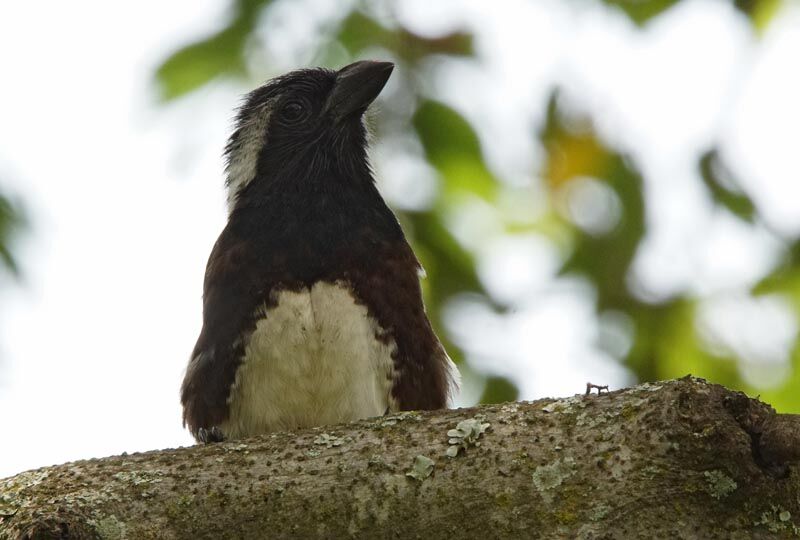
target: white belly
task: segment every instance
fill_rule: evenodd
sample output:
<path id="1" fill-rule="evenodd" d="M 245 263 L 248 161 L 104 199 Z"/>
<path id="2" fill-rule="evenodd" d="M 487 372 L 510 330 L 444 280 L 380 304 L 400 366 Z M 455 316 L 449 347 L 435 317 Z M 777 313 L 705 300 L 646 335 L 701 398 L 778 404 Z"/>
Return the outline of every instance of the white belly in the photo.
<path id="1" fill-rule="evenodd" d="M 386 410 L 396 408 L 390 396 L 392 383 L 394 342 L 384 343 L 375 338 L 380 331 L 376 321 L 368 315 L 366 306 L 356 304 L 348 285 L 340 283 L 320 283 L 299 292 L 282 291 L 277 294 L 277 306 L 268 309 L 246 344 L 244 361 L 239 368 L 228 401 L 230 418 L 219 427 L 228 438 L 240 438 L 267 432 L 339 423 L 385 414 Z"/>

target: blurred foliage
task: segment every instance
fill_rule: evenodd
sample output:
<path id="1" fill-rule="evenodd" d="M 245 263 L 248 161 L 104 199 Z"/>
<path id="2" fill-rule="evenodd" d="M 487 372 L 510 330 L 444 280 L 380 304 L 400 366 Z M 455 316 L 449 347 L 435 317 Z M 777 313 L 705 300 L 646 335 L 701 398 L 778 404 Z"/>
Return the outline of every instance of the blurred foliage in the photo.
<path id="1" fill-rule="evenodd" d="M 598 284 L 598 310 L 625 309 L 630 305 L 631 296 L 624 279 L 645 233 L 643 187 L 641 177 L 628 160 L 605 147 L 587 123 L 581 126 L 567 125 L 558 110 L 558 93 L 554 93 L 548 104 L 546 123 L 539 137 L 548 153 L 543 173 L 552 197 L 559 197 L 576 178 L 591 177 L 612 190 L 621 206 L 621 213 L 612 229 L 601 234 L 573 227 L 573 248 L 562 269 L 562 273 L 578 273 L 589 278 L 593 283 Z"/>
<path id="2" fill-rule="evenodd" d="M 393 28 L 388 28 L 360 11 L 354 10 L 342 23 L 336 38 L 348 51 L 351 55 L 355 56 L 367 49 L 378 47 L 391 51 L 399 58 L 407 62 L 417 62 L 433 54 L 464 55 L 468 56 L 474 54 L 472 35 L 465 32 L 456 32 L 433 38 L 424 37 L 401 27 Z"/>
<path id="3" fill-rule="evenodd" d="M 754 205 L 750 198 L 742 192 L 738 182 L 734 181 L 730 171 L 724 166 L 715 150 L 710 150 L 701 157 L 699 164 L 701 176 L 713 199 L 740 218 L 748 222 L 753 222 L 756 210 Z"/>
<path id="4" fill-rule="evenodd" d="M 413 136 L 420 144 L 421 156 L 437 171 L 440 189 L 427 209 L 398 212 L 429 278 L 422 284 L 432 322 L 456 362 L 466 362 L 464 351 L 449 337 L 444 324 L 444 307 L 457 295 L 470 294 L 502 315 L 507 308 L 492 298 L 478 276 L 475 252 L 460 242 L 449 226 L 448 217 L 461 205 L 477 200 L 493 208 L 508 234 L 536 232 L 550 237 L 553 243 L 566 250 L 560 275 L 579 276 L 594 287 L 598 317 L 624 319 L 632 324 L 630 343 L 623 354 L 607 349 L 608 354 L 619 357 L 641 381 L 693 374 L 761 396 L 781 410 L 800 410 L 800 397 L 796 391 L 800 382 L 800 346 L 795 345 L 788 376 L 780 386 L 763 391 L 748 385 L 739 368 L 740 359 L 707 343 L 698 330 L 698 309 L 704 301 L 687 290 L 668 299 L 644 299 L 631 280 L 631 266 L 648 232 L 643 176 L 634 159 L 610 147 L 596 132 L 590 118 L 577 118 L 562 106 L 558 90 L 553 91 L 537 136 L 545 155 L 539 173 L 549 205 L 545 215 L 529 219 L 509 218 L 503 202 L 520 194 L 523 189 L 504 183 L 487 165 L 476 128 L 453 107 L 426 94 L 419 81 L 430 74 L 431 59 L 475 57 L 472 33 L 462 28 L 433 37 L 422 35 L 394 20 L 386 3 L 343 4 L 343 10 L 324 24 L 320 48 L 307 55 L 338 65 L 363 56 L 389 57 L 399 64 L 393 76 L 412 109 L 411 123 L 407 109 L 386 107 L 377 120 L 380 133 L 400 130 L 402 137 Z M 156 71 L 156 82 L 165 100 L 173 100 L 221 77 L 241 78 L 244 90 L 276 72 L 262 54 L 256 62 L 247 56 L 270 17 L 265 16 L 280 3 L 267 0 L 233 0 L 227 25 L 211 35 L 177 49 Z M 700 156 L 696 167 L 710 198 L 719 208 L 748 224 L 763 223 L 756 206 L 726 166 L 714 147 Z M 800 314 L 800 240 L 788 238 L 784 259 L 750 292 L 755 296 L 769 294 L 785 297 Z M 624 14 L 640 27 L 669 10 L 679 0 L 597 0 Z M 734 0 L 732 5 L 750 19 L 756 32 L 764 31 L 781 0 Z M 484 373 L 481 402 L 497 402 L 516 399 L 519 392 L 509 379 Z M 577 194 L 588 193 L 597 221 L 588 223 L 578 201 Z"/>
<path id="5" fill-rule="evenodd" d="M 497 180 L 485 165 L 478 136 L 467 120 L 452 108 L 442 103 L 424 99 L 419 105 L 413 119 L 413 126 L 423 146 L 426 158 L 438 171 L 443 182 L 442 200 L 449 201 L 460 193 L 475 195 L 490 201 L 495 197 L 498 187 Z"/>
<path id="6" fill-rule="evenodd" d="M 635 23 L 641 26 L 653 19 L 678 3 L 678 0 L 602 0 L 603 2 L 620 10 Z M 778 10 L 781 4 L 781 0 L 733 0 L 733 6 L 749 18 L 754 28 L 759 32 L 764 30 Z"/>
<path id="7" fill-rule="evenodd" d="M 0 308 L 2 304 L 2 295 L 3 291 L 1 287 L 4 283 L 3 278 L 7 276 L 16 279 L 20 278 L 20 268 L 14 254 L 15 241 L 19 235 L 27 226 L 27 221 L 20 202 L 9 198 L 0 193 Z M 4 360 L 0 354 L 0 363 Z"/>
<path id="8" fill-rule="evenodd" d="M 247 40 L 256 27 L 260 11 L 270 4 L 271 0 L 236 0 L 233 4 L 230 24 L 213 35 L 183 47 L 160 65 L 156 74 L 160 87 L 162 97 L 167 100 L 175 98 L 194 90 L 220 76 L 242 75 L 245 71 L 245 56 Z"/>
<path id="9" fill-rule="evenodd" d="M 647 22 L 654 17 L 662 13 L 677 3 L 678 0 L 652 0 L 648 1 L 634 0 L 603 0 L 608 4 L 620 9 L 636 24 L 641 25 Z"/>
<path id="10" fill-rule="evenodd" d="M 783 5 L 783 0 L 734 0 L 734 6 L 749 18 L 754 28 L 758 33 L 762 33 L 768 26 Z"/>
<path id="11" fill-rule="evenodd" d="M 0 269 L 4 270 L 15 276 L 19 276 L 19 270 L 17 262 L 14 257 L 11 249 L 13 237 L 24 227 L 25 221 L 22 213 L 18 204 L 14 204 L 0 193 Z"/>
<path id="12" fill-rule="evenodd" d="M 518 397 L 518 391 L 515 385 L 506 378 L 494 376 L 487 377 L 483 393 L 480 398 L 480 403 L 500 403 L 508 401 L 515 401 Z"/>

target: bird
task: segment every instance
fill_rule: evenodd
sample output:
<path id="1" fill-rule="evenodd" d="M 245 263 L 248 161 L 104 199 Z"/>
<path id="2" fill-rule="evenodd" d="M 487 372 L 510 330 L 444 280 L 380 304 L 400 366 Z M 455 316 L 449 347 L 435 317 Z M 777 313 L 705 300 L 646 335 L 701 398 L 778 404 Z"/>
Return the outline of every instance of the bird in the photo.
<path id="1" fill-rule="evenodd" d="M 322 68 L 299 69 L 272 79 L 245 96 L 234 121 L 235 126 L 225 148 L 228 219 L 209 256 L 204 279 L 202 328 L 186 369 L 180 393 L 184 424 L 197 442 L 208 443 L 352 421 L 407 410 L 433 410 L 450 406 L 458 387 L 458 371 L 434 331 L 424 308 L 420 284 L 422 269 L 398 221 L 378 191 L 368 155 L 369 135 L 364 114 L 385 86 L 395 66 L 392 62 L 361 60 L 337 70 Z"/>

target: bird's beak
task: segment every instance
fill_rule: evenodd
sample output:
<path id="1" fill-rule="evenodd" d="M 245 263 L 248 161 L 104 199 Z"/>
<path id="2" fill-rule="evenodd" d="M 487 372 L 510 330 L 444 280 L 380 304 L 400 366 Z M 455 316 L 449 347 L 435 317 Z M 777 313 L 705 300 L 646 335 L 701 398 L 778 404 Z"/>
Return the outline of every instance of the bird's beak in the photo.
<path id="1" fill-rule="evenodd" d="M 335 84 L 328 98 L 326 109 L 337 121 L 344 119 L 354 114 L 362 114 L 378 95 L 385 85 L 395 65 L 390 62 L 368 61 L 359 61 L 344 67 L 338 71 Z"/>

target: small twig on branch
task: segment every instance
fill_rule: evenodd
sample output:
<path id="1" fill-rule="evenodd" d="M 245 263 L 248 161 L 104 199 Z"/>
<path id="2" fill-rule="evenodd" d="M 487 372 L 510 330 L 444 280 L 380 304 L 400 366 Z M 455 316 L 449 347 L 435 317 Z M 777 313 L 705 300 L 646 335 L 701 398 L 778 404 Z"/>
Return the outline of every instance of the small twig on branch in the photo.
<path id="1" fill-rule="evenodd" d="M 603 391 L 609 392 L 609 385 L 597 385 L 587 381 L 585 395 L 590 395 L 592 389 L 596 389 L 598 394 L 598 395 Z"/>

